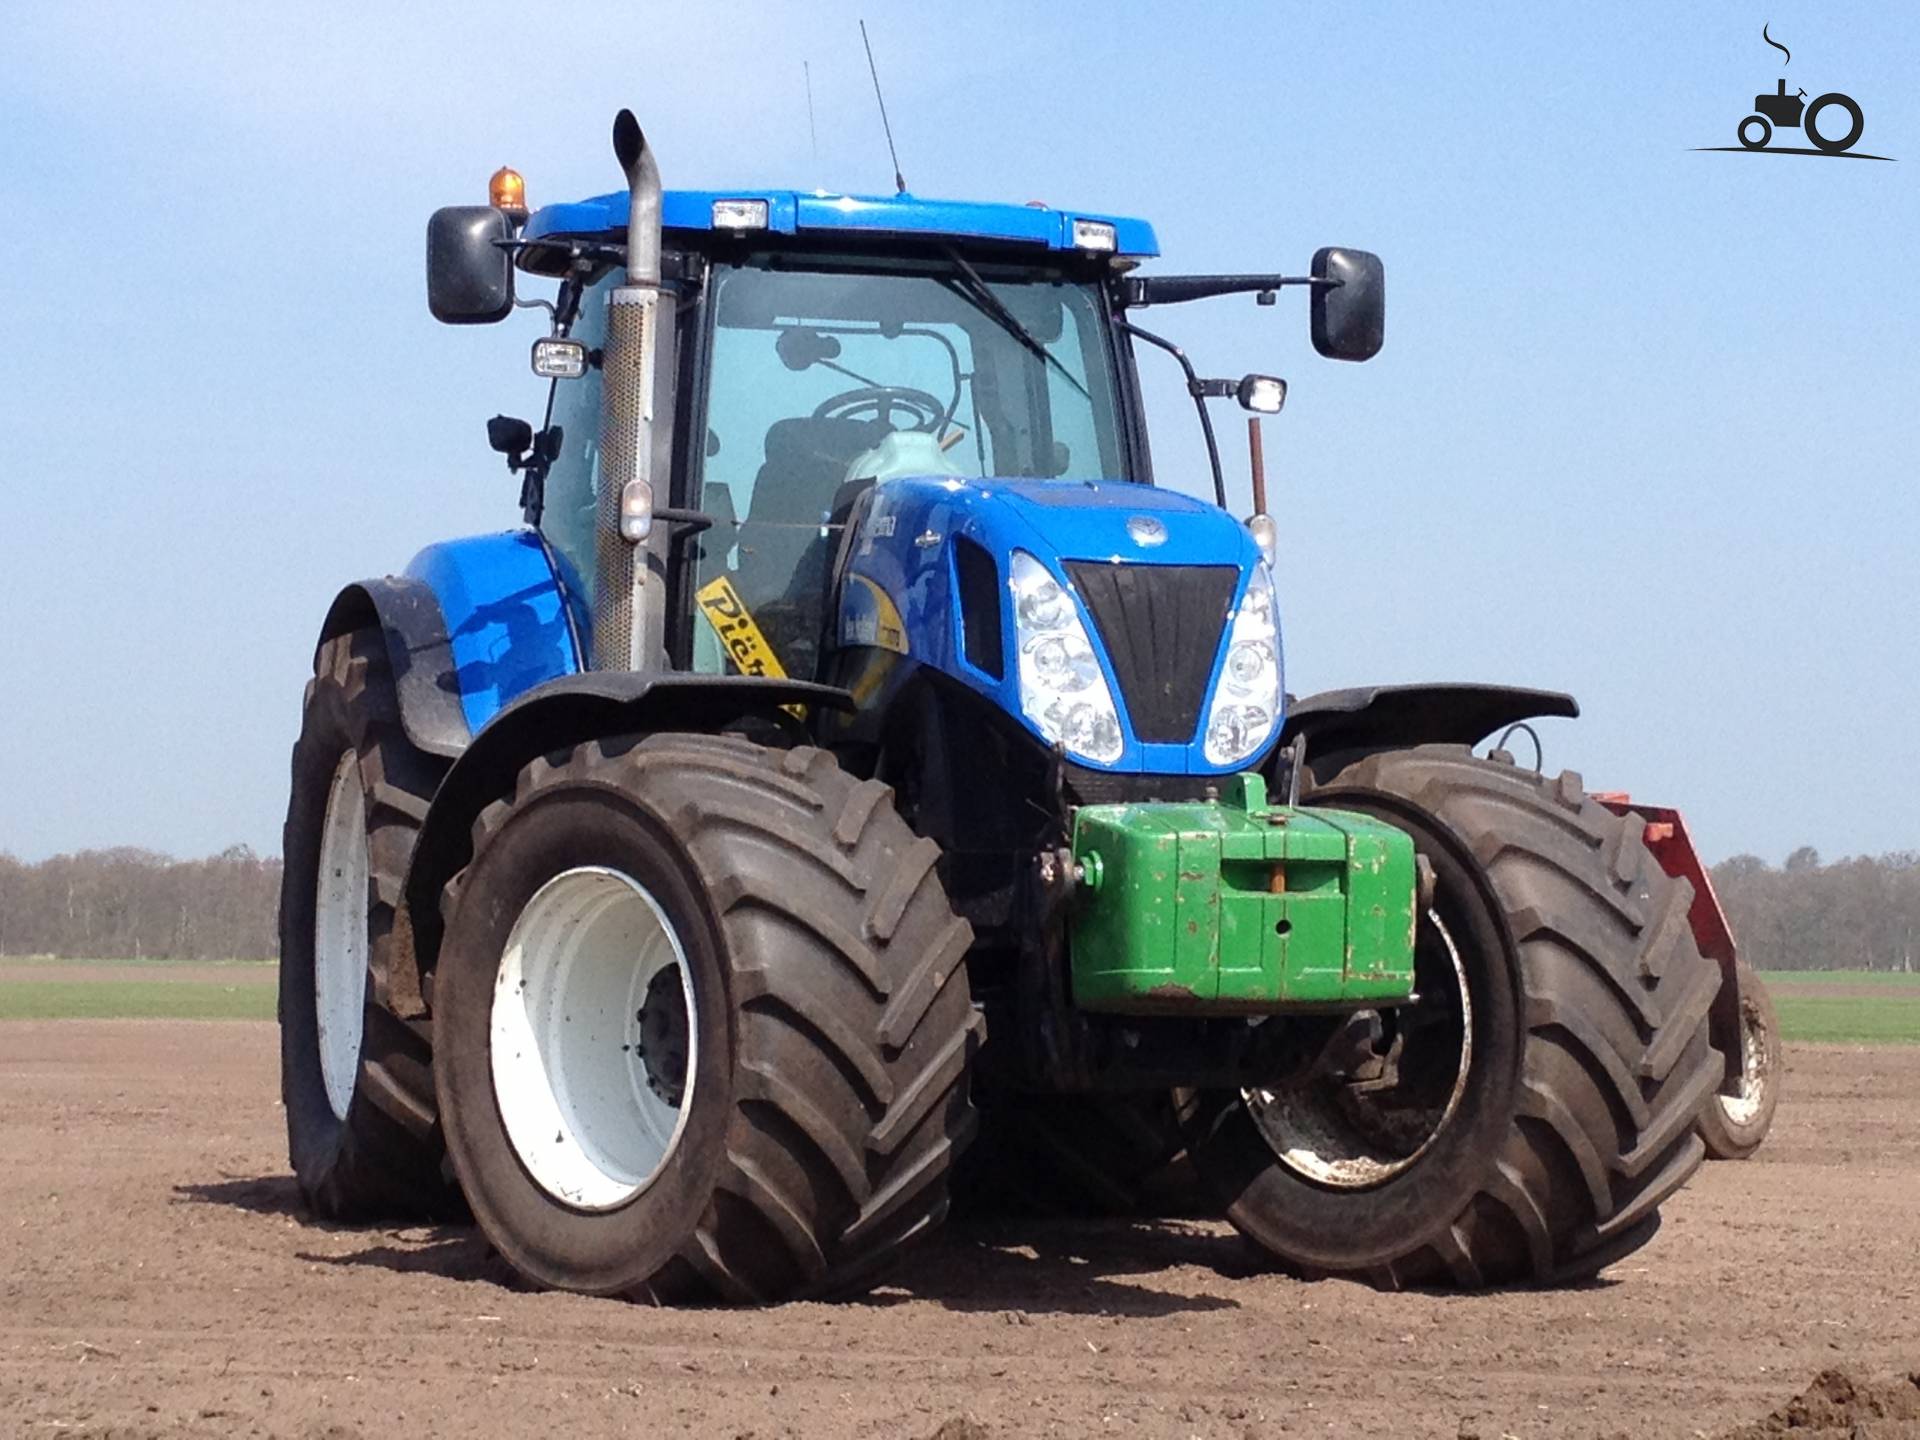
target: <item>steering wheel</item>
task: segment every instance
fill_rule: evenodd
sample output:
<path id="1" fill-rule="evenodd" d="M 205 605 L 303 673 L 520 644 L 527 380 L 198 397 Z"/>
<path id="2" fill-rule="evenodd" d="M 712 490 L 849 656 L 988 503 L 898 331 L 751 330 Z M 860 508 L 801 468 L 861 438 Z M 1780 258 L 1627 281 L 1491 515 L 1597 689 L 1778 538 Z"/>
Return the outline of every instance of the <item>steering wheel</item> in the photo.
<path id="1" fill-rule="evenodd" d="M 836 395 L 821 403 L 813 412 L 813 418 L 870 419 L 886 422 L 893 429 L 907 429 L 932 433 L 949 417 L 948 407 L 929 392 L 904 386 L 874 386 L 855 388 Z M 895 410 L 903 411 L 916 422 L 904 427 L 892 424 Z"/>

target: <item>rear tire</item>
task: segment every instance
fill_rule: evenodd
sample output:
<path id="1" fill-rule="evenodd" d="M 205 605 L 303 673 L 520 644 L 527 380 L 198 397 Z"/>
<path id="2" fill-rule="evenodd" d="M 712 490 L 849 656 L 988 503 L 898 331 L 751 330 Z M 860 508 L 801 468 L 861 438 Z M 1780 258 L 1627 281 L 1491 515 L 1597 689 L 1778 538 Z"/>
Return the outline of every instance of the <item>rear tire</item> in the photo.
<path id="1" fill-rule="evenodd" d="M 458 1211 L 459 1199 L 444 1175 L 426 1037 L 386 1003 L 402 880 L 428 801 L 444 767 L 405 739 L 382 635 L 371 626 L 325 640 L 305 697 L 302 732 L 293 750 L 291 797 L 282 841 L 285 865 L 280 907 L 281 1090 L 287 1121 L 290 1161 L 303 1194 L 315 1214 L 332 1221 L 434 1215 Z"/>
<path id="2" fill-rule="evenodd" d="M 1285 1094 L 1295 1143 L 1276 1146 L 1241 1095 L 1204 1097 L 1195 1107 L 1190 1156 L 1239 1229 L 1296 1271 L 1357 1276 L 1383 1285 L 1560 1283 L 1589 1276 L 1645 1244 L 1658 1227 L 1658 1205 L 1695 1171 L 1704 1153 L 1693 1127 L 1718 1083 L 1721 1060 L 1708 1044 L 1707 1013 L 1719 984 L 1718 968 L 1698 954 L 1687 919 L 1692 888 L 1663 874 L 1645 849 L 1640 827 L 1592 802 L 1573 773 L 1550 779 L 1446 745 L 1375 754 L 1347 768 L 1311 803 L 1369 812 L 1409 829 L 1436 876 L 1416 967 L 1424 1002 L 1383 1026 L 1406 1037 L 1393 1085 L 1321 1073 Z M 1416 1092 L 1396 1109 L 1401 1086 Z M 1318 1128 L 1291 1117 L 1319 1116 Z"/>
<path id="3" fill-rule="evenodd" d="M 1717 1095 L 1703 1112 L 1698 1128 L 1710 1160 L 1745 1160 L 1753 1155 L 1769 1133 L 1778 1104 L 1784 1061 L 1780 1029 L 1771 996 L 1759 977 L 1744 960 L 1736 962 L 1741 1002 L 1741 1020 L 1746 1056 L 1740 1096 Z"/>
<path id="4" fill-rule="evenodd" d="M 1825 153 L 1838 154 L 1846 152 L 1863 134 L 1864 118 L 1860 107 L 1851 97 L 1835 92 L 1822 95 L 1810 102 L 1802 120 L 1803 130 L 1812 146 Z M 1830 138 L 1822 135 L 1817 126 L 1817 115 L 1831 107 L 1837 107 L 1845 111 L 1849 118 L 1849 129 L 1842 135 Z"/>
<path id="5" fill-rule="evenodd" d="M 972 932 L 950 909 L 933 866 L 939 852 L 895 816 L 884 784 L 855 781 L 818 749 L 773 750 L 733 738 L 670 734 L 592 742 L 524 767 L 512 798 L 494 803 L 476 821 L 474 859 L 446 891 L 448 924 L 435 981 L 436 1083 L 454 1165 L 481 1230 L 521 1275 L 542 1286 L 671 1302 L 711 1298 L 754 1304 L 856 1288 L 947 1214 L 949 1167 L 974 1130 L 969 1071 L 984 1025 L 971 1004 L 965 962 Z M 567 886 L 599 888 L 609 909 L 558 903 Z"/>

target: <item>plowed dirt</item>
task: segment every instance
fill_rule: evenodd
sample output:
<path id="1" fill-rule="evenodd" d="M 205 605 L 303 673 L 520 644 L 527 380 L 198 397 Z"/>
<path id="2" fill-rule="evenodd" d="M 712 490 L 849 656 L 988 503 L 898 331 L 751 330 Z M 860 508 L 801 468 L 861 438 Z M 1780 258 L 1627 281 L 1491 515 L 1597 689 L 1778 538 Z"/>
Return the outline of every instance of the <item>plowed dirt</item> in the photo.
<path id="1" fill-rule="evenodd" d="M 1223 1225 L 1207 1221 L 999 1224 L 951 1231 L 866 1301 L 758 1312 L 670 1311 L 518 1290 L 472 1232 L 456 1228 L 346 1229 L 309 1222 L 287 1175 L 270 1024 L 72 1021 L 0 1023 L 0 1433 L 40 1436 L 274 1435 L 328 1437 L 647 1434 L 952 1437 L 1119 1435 L 1671 1436 L 1722 1435 L 1799 1403 L 1809 1419 L 1844 1411 L 1845 1433 L 1902 1434 L 1905 1377 L 1920 1355 L 1920 1047 L 1790 1050 L 1787 1093 L 1773 1138 L 1754 1162 L 1710 1166 L 1672 1203 L 1655 1242 L 1587 1287 L 1545 1293 L 1380 1295 L 1347 1282 L 1304 1283 L 1265 1269 Z"/>

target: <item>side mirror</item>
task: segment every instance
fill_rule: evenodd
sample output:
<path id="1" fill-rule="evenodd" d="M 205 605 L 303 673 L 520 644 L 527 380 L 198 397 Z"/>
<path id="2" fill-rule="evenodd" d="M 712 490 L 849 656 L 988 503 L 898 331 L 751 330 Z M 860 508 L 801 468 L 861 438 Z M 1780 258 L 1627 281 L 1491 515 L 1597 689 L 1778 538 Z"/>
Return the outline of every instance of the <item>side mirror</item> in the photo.
<path id="1" fill-rule="evenodd" d="M 1378 256 L 1364 251 L 1327 247 L 1317 250 L 1312 261 L 1311 337 L 1315 350 L 1325 358 L 1363 362 L 1379 352 L 1384 339 L 1384 267 Z"/>
<path id="2" fill-rule="evenodd" d="M 451 324 L 490 324 L 507 317 L 513 306 L 513 270 L 510 252 L 501 244 L 514 238 L 511 221 L 504 212 L 491 206 L 454 206 L 435 210 L 427 227 L 427 273 L 429 310 L 438 321 Z"/>

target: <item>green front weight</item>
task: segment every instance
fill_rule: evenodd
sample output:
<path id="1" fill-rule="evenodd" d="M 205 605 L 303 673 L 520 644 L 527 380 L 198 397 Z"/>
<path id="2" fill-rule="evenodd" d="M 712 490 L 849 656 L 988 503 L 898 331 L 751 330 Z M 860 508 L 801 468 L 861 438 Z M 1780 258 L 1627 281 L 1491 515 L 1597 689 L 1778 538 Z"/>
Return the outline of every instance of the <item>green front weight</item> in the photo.
<path id="1" fill-rule="evenodd" d="M 1344 811 L 1268 804 L 1263 777 L 1249 772 L 1229 780 L 1219 801 L 1086 806 L 1075 815 L 1073 850 L 1081 879 L 1069 923 L 1074 1002 L 1088 1010 L 1144 1014 L 1258 1014 L 1298 1007 L 1369 1007 L 1406 1001 L 1412 994 L 1417 881 L 1412 840 L 1405 832 L 1365 815 Z"/>

